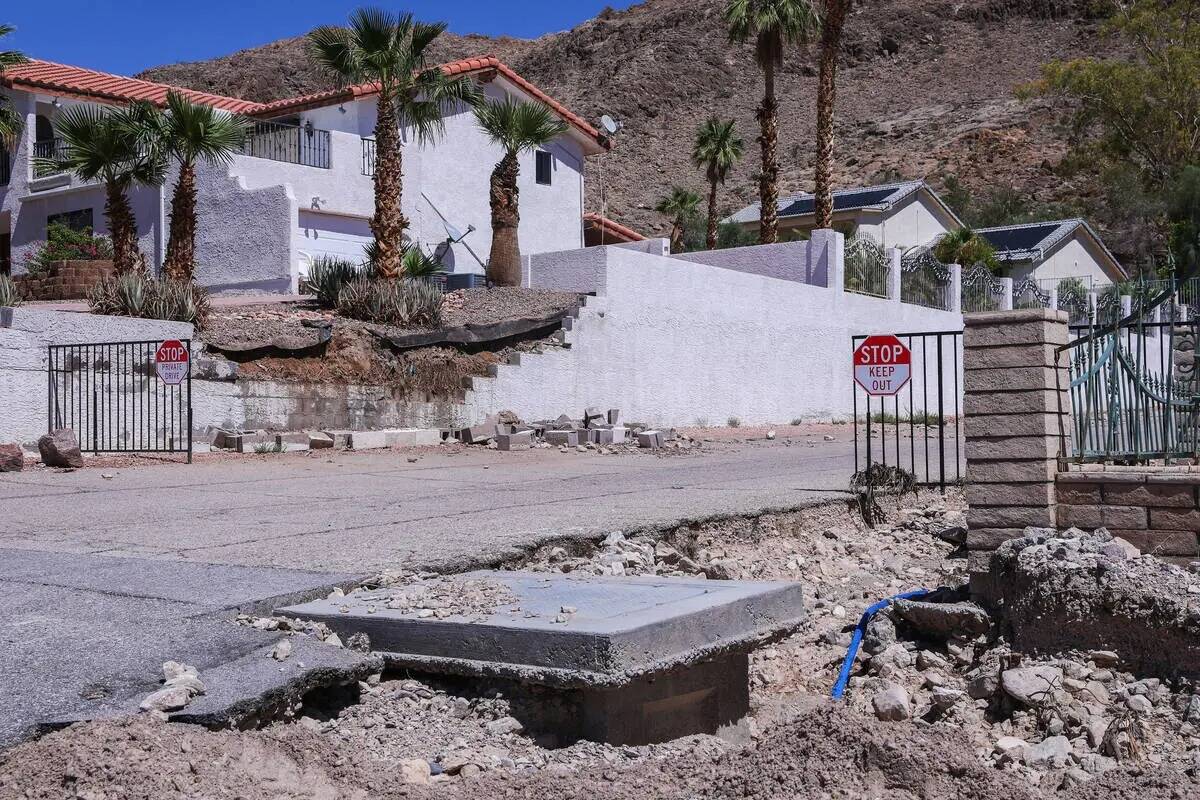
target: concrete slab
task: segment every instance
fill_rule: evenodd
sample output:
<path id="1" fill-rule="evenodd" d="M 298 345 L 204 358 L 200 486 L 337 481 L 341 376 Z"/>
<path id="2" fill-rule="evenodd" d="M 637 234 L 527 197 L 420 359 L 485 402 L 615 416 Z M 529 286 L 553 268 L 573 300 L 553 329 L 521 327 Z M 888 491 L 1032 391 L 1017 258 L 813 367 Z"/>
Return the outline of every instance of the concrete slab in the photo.
<path id="1" fill-rule="evenodd" d="M 804 619 L 801 584 L 789 582 L 710 581 L 678 578 L 586 576 L 478 570 L 461 577 L 503 584 L 518 600 L 485 616 L 429 618 L 383 606 L 393 593 L 386 589 L 285 607 L 278 613 L 324 622 L 344 637 L 361 631 L 370 638 L 372 648 L 394 665 L 464 675 L 492 675 L 556 687 L 624 685 L 637 676 L 672 670 L 752 648 L 761 642 L 793 632 Z"/>

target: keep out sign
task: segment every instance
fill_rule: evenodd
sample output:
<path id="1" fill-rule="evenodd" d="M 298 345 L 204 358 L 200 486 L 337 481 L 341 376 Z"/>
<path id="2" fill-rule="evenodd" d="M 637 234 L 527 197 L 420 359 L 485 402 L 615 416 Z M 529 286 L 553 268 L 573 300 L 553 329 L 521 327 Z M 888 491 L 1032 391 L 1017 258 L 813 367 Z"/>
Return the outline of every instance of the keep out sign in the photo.
<path id="1" fill-rule="evenodd" d="M 854 380 L 870 396 L 894 396 L 909 382 L 911 375 L 911 351 L 895 335 L 873 335 L 867 337 L 853 352 Z"/>

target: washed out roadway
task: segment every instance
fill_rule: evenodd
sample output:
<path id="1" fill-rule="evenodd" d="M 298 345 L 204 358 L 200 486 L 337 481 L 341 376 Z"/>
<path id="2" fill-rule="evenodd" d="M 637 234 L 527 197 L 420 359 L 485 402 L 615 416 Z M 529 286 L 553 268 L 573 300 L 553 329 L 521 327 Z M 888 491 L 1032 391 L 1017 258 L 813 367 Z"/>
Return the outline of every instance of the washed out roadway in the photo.
<path id="1" fill-rule="evenodd" d="M 62 718 L 122 702 L 154 688 L 162 661 L 175 658 L 210 671 L 270 644 L 274 636 L 230 623 L 237 610 L 267 610 L 285 600 L 307 599 L 385 567 L 462 569 L 496 563 L 550 539 L 668 524 L 681 520 L 795 507 L 842 497 L 854 465 L 850 442 L 775 442 L 713 445 L 700 454 L 657 456 L 642 453 L 612 456 L 543 450 L 503 453 L 484 449 L 423 454 L 414 464 L 399 452 L 285 455 L 199 463 L 2 474 L 0 482 L 0 747 L 13 743 L 40 721 Z M 268 658 L 262 669 L 279 669 Z"/>

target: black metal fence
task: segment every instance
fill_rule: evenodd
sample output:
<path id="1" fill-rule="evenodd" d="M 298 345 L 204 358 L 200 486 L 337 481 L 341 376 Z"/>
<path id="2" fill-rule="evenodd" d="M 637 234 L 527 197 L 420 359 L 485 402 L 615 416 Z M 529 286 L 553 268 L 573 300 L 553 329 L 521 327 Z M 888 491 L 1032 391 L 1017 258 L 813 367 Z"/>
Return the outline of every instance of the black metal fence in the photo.
<path id="1" fill-rule="evenodd" d="M 164 382 L 156 372 L 155 357 L 160 341 L 51 345 L 48 349 L 48 429 L 70 428 L 75 432 L 82 451 L 98 453 L 149 452 L 186 452 L 190 462 L 192 450 L 191 373 L 175 386 Z M 188 351 L 190 362 L 191 341 L 182 340 Z"/>
<path id="2" fill-rule="evenodd" d="M 255 122 L 243 148 L 244 155 L 326 169 L 331 167 L 331 135 L 329 131 L 315 128 L 309 125 L 299 126 L 267 121 Z"/>
<path id="3" fill-rule="evenodd" d="M 60 138 L 56 137 L 49 139 L 37 141 L 33 143 L 33 155 L 35 160 L 34 169 L 34 178 L 43 177 L 61 172 L 59 168 L 51 163 L 61 160 L 65 154 L 65 142 Z"/>
<path id="4" fill-rule="evenodd" d="M 855 471 L 860 472 L 876 464 L 899 467 L 914 474 L 917 484 L 942 488 L 962 481 L 965 471 L 965 444 L 962 426 L 962 330 L 895 334 L 909 349 L 912 356 L 911 379 L 895 396 L 871 397 L 853 381 L 854 447 Z M 857 348 L 868 335 L 852 336 L 852 351 Z"/>
<path id="5" fill-rule="evenodd" d="M 373 138 L 362 138 L 362 175 L 367 176 L 373 176 L 375 172 L 376 152 L 376 140 Z"/>

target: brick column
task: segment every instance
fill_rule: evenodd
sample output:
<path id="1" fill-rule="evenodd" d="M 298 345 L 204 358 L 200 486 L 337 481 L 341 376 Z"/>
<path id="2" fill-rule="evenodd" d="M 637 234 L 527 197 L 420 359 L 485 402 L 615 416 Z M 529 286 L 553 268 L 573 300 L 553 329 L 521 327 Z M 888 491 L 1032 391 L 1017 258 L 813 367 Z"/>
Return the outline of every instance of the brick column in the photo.
<path id="1" fill-rule="evenodd" d="M 964 403 L 967 469 L 968 537 L 972 592 L 985 601 L 991 592 L 985 578 L 990 553 L 1005 540 L 1021 536 L 1026 527 L 1056 527 L 1057 522 L 1054 486 L 1060 442 L 1060 408 L 1069 414 L 1069 403 L 1065 392 L 1066 370 L 1056 377 L 1055 349 L 1068 341 L 1067 314 L 1058 310 L 1034 309 L 965 315 L 964 346 Z M 1069 418 L 1061 418 L 1063 429 L 1069 430 Z"/>

